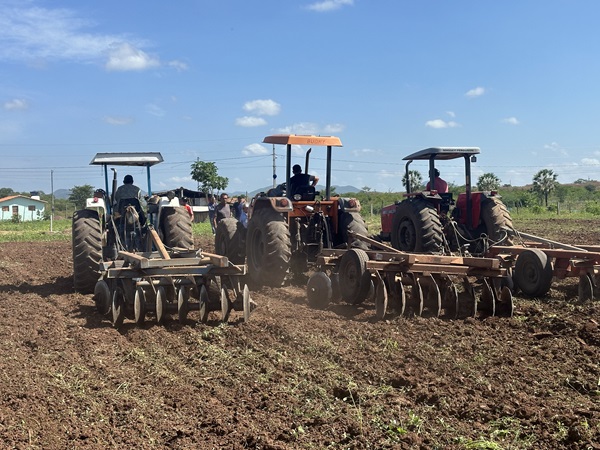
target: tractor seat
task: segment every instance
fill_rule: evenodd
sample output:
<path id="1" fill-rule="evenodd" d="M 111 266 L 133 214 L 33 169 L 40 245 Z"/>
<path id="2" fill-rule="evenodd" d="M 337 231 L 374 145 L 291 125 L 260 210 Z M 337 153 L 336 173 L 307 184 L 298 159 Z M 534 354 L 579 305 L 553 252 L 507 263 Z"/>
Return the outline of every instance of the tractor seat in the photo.
<path id="1" fill-rule="evenodd" d="M 301 195 L 301 201 L 314 201 L 316 196 L 316 191 L 314 186 L 313 186 L 307 185 L 309 186 L 300 186 L 294 189 L 294 190 L 292 194 L 292 198 L 296 195 Z"/>
<path id="2" fill-rule="evenodd" d="M 146 220 L 145 215 L 141 207 L 139 200 L 136 198 L 125 198 L 119 200 L 118 204 L 116 209 L 120 217 L 124 217 L 128 206 L 133 206 L 139 217 L 140 225 L 144 227 Z"/>

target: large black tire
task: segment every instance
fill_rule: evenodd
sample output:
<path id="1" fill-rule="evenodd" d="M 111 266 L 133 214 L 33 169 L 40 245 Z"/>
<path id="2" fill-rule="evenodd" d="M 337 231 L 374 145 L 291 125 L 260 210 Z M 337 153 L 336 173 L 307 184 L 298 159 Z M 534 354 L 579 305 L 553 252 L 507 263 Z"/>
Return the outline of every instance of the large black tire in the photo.
<path id="1" fill-rule="evenodd" d="M 363 219 L 358 212 L 342 212 L 339 217 L 339 224 L 342 241 L 341 243 L 347 243 L 352 240 L 351 247 L 366 250 L 369 248 L 366 242 L 357 239 L 353 241 L 348 232 L 353 232 L 368 237 L 367 227 Z"/>
<path id="2" fill-rule="evenodd" d="M 185 208 L 181 207 L 164 207 L 161 213 L 162 215 L 161 226 L 163 244 L 168 247 L 175 248 L 192 249 L 194 246 L 192 226 L 191 218 Z"/>
<path id="3" fill-rule="evenodd" d="M 264 208 L 254 212 L 249 222 L 246 243 L 246 249 L 248 272 L 253 282 L 258 285 L 281 286 L 290 267 L 291 253 L 291 239 L 288 225 L 283 216 L 272 209 Z"/>
<path id="4" fill-rule="evenodd" d="M 342 299 L 347 302 L 353 304 L 360 304 L 368 297 L 371 286 L 371 276 L 366 266 L 369 258 L 366 252 L 360 249 L 349 249 L 341 258 L 339 268 L 339 280 Z"/>
<path id="5" fill-rule="evenodd" d="M 243 235 L 245 231 L 242 224 L 237 219 L 231 218 L 227 218 L 220 221 L 217 226 L 215 238 L 215 250 L 217 254 L 225 256 L 234 264 L 243 264 L 245 259 L 245 249 L 242 245 L 243 241 Z"/>
<path id="6" fill-rule="evenodd" d="M 509 246 L 513 245 L 513 235 L 506 231 L 509 230 L 514 230 L 512 219 L 508 210 L 503 202 L 499 199 L 491 196 L 483 201 L 481 209 L 481 218 L 484 225 L 485 225 L 488 237 L 495 243 L 502 245 Z"/>
<path id="7" fill-rule="evenodd" d="M 526 295 L 532 297 L 541 297 L 546 295 L 551 287 L 553 275 L 552 261 L 541 249 L 528 249 L 518 255 L 515 265 L 513 277 L 516 285 Z"/>
<path id="8" fill-rule="evenodd" d="M 413 198 L 402 201 L 397 207 L 392 221 L 391 240 L 392 246 L 399 250 L 409 252 L 420 252 L 438 254 L 443 252 L 443 228 L 437 210 L 429 203 L 423 199 L 419 198 Z"/>
<path id="9" fill-rule="evenodd" d="M 73 277 L 74 287 L 76 291 L 86 294 L 94 293 L 94 289 L 100 274 L 99 269 L 99 265 L 102 261 L 102 232 L 99 217 L 97 212 L 92 210 L 80 210 L 74 212 L 72 220 L 72 240 L 73 262 Z"/>

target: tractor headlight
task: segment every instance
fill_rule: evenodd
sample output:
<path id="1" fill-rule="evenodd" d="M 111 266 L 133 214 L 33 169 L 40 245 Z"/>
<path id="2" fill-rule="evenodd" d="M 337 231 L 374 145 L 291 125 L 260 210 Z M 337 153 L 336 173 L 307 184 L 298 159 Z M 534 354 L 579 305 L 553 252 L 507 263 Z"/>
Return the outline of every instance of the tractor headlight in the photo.
<path id="1" fill-rule="evenodd" d="M 302 195 L 300 194 L 294 194 L 293 199 L 296 201 L 300 201 L 302 199 Z"/>

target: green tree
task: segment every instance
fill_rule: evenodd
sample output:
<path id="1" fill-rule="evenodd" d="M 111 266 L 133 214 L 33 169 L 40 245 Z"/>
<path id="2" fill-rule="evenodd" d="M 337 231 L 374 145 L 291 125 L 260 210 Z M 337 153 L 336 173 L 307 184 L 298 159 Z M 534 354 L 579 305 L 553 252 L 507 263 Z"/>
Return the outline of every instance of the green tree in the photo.
<path id="1" fill-rule="evenodd" d="M 538 194 L 539 197 L 544 199 L 545 206 L 548 206 L 548 196 L 559 184 L 557 180 L 558 174 L 554 173 L 552 169 L 542 169 L 534 175 L 533 180 L 533 184 L 532 191 Z"/>
<path id="2" fill-rule="evenodd" d="M 15 193 L 12 188 L 8 188 L 2 187 L 4 188 L 0 188 L 0 198 L 3 198 L 9 196 L 15 195 Z"/>
<path id="3" fill-rule="evenodd" d="M 71 190 L 68 200 L 76 205 L 76 208 L 81 209 L 85 208 L 86 200 L 88 198 L 92 198 L 94 189 L 93 186 L 87 184 L 80 186 L 74 186 Z"/>
<path id="4" fill-rule="evenodd" d="M 191 164 L 191 176 L 198 184 L 200 190 L 206 193 L 213 193 L 215 190 L 220 191 L 225 190 L 228 184 L 228 177 L 218 176 L 218 170 L 216 164 L 213 162 L 198 161 Z"/>
<path id="5" fill-rule="evenodd" d="M 498 189 L 500 185 L 501 181 L 495 174 L 491 173 L 485 173 L 478 178 L 477 187 L 478 191 L 493 191 Z"/>
<path id="6" fill-rule="evenodd" d="M 419 171 L 415 170 L 409 170 L 408 174 L 410 185 L 410 189 L 408 189 L 407 184 L 407 177 L 406 172 L 402 178 L 402 185 L 406 188 L 411 192 L 417 190 L 423 185 L 422 176 Z"/>

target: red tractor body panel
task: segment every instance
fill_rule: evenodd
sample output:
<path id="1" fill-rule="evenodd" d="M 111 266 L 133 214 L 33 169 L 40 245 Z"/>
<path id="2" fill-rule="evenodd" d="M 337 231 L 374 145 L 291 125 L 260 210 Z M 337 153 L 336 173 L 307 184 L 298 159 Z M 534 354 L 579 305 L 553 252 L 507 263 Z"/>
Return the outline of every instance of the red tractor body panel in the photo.
<path id="1" fill-rule="evenodd" d="M 485 196 L 483 192 L 473 192 L 471 195 L 471 202 L 472 208 L 470 221 L 467 215 L 467 200 L 466 193 L 460 193 L 456 203 L 456 207 L 460 212 L 458 216 L 458 222 L 466 226 L 470 229 L 475 229 L 480 223 L 481 203 Z"/>

